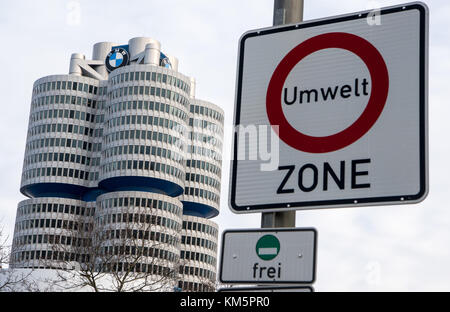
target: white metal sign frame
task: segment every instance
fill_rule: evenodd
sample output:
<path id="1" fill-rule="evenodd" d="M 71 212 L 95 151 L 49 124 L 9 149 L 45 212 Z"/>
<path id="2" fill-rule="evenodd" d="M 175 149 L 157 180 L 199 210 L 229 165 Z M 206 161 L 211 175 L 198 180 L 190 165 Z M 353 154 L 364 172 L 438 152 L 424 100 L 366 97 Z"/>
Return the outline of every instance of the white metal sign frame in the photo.
<path id="1" fill-rule="evenodd" d="M 419 84 L 419 118 L 418 123 L 420 148 L 418 158 L 421 165 L 417 169 L 419 178 L 420 190 L 413 194 L 404 194 L 371 197 L 367 196 L 347 198 L 306 201 L 295 201 L 268 203 L 260 200 L 258 194 L 253 195 L 257 202 L 247 203 L 238 202 L 237 197 L 238 188 L 237 183 L 239 155 L 238 133 L 233 134 L 233 150 L 230 177 L 229 203 L 231 210 L 235 213 L 254 213 L 309 209 L 347 207 L 351 207 L 416 203 L 421 201 L 428 195 L 428 8 L 421 1 L 407 4 L 380 9 L 377 13 L 381 18 L 390 14 L 415 10 L 419 12 L 420 25 L 419 44 L 420 61 L 418 66 L 420 71 Z M 325 25 L 368 18 L 374 11 L 367 11 L 358 13 L 311 21 L 285 26 L 267 28 L 248 32 L 241 37 L 239 47 L 234 124 L 237 127 L 241 125 L 241 109 L 244 104 L 242 100 L 245 44 L 247 39 L 262 36 L 270 36 L 274 34 Z"/>
<path id="2" fill-rule="evenodd" d="M 305 285 L 309 285 L 314 283 L 316 278 L 318 234 L 316 228 L 273 228 L 269 229 L 239 229 L 225 230 L 222 235 L 222 244 L 220 258 L 219 279 L 222 283 L 231 284 L 267 284 L 280 285 L 284 284 Z M 243 253 L 256 252 L 254 248 L 249 249 L 245 249 L 245 242 L 241 240 L 241 244 L 227 244 L 231 241 L 226 237 L 235 235 L 248 234 L 257 236 L 261 235 L 257 243 L 253 242 L 256 249 L 259 242 L 263 236 L 277 236 L 280 240 L 280 245 L 279 250 L 284 249 L 281 254 L 272 259 L 256 260 L 259 256 L 252 258 L 261 263 L 263 263 L 268 266 L 274 264 L 278 266 L 286 266 L 290 265 L 279 259 L 287 260 L 286 256 L 294 261 L 298 259 L 307 270 L 311 269 L 311 273 L 307 273 L 309 278 L 295 278 L 294 270 L 287 269 L 291 274 L 286 278 L 282 276 L 278 278 L 261 279 L 261 278 L 247 279 L 243 274 L 236 273 L 240 278 L 231 278 L 229 270 L 225 269 L 225 265 L 229 266 L 230 261 L 239 260 L 254 262 L 250 257 L 246 257 Z M 306 235 L 310 236 L 311 241 L 303 246 L 298 240 L 296 243 L 300 249 L 301 254 L 296 253 L 299 251 L 291 248 L 286 249 L 286 241 L 283 241 L 287 234 L 294 234 L 294 233 Z M 237 252 L 225 263 L 224 259 L 230 251 Z M 244 265 L 235 268 L 237 270 L 245 270 Z M 227 251 L 227 247 L 233 246 L 233 250 L 229 249 Z M 301 273 L 297 276 L 302 276 L 306 274 Z M 278 274 L 273 270 L 272 274 Z M 296 267 L 298 270 L 303 268 Z"/>

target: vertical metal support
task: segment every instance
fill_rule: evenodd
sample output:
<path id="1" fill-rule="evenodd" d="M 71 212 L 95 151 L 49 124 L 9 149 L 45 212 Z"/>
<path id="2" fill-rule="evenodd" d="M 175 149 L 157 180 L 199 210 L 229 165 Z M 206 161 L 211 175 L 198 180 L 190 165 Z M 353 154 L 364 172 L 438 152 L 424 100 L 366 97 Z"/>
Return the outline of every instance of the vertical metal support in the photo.
<path id="1" fill-rule="evenodd" d="M 304 0 L 274 0 L 273 26 L 296 23 L 303 21 L 303 16 Z"/>
<path id="2" fill-rule="evenodd" d="M 303 16 L 304 0 L 274 0 L 273 26 L 302 22 L 303 20 Z M 296 211 L 288 211 L 286 212 L 276 212 L 262 213 L 261 224 L 261 228 L 289 227 L 295 227 L 295 223 Z"/>
<path id="3" fill-rule="evenodd" d="M 291 227 L 295 227 L 295 225 L 296 211 L 288 211 L 284 212 L 274 212 L 262 213 L 261 226 L 261 228 L 268 228 Z"/>

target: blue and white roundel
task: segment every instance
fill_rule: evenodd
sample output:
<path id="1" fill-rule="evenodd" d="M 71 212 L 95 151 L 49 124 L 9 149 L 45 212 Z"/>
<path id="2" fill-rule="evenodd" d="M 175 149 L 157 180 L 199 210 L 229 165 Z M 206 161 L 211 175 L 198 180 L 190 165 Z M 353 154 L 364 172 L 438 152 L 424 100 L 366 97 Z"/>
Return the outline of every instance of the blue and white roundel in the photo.
<path id="1" fill-rule="evenodd" d="M 114 48 L 107 56 L 105 63 L 106 66 L 108 71 L 111 72 L 116 69 L 120 67 L 128 65 L 129 61 L 129 56 L 128 51 L 122 48 Z"/>
<path id="2" fill-rule="evenodd" d="M 123 62 L 123 58 L 122 54 L 118 53 L 119 52 L 115 52 L 110 56 L 109 61 L 110 66 L 116 68 L 120 66 Z"/>

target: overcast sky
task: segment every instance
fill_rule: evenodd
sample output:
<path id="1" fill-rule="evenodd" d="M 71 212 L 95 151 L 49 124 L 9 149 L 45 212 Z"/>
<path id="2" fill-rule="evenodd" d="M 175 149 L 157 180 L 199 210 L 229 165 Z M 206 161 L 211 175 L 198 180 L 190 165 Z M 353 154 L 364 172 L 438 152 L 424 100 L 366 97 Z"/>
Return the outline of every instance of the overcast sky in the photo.
<path id="1" fill-rule="evenodd" d="M 140 36 L 151 37 L 161 41 L 163 51 L 180 58 L 179 71 L 197 79 L 197 97 L 217 104 L 225 110 L 227 125 L 233 121 L 236 64 L 238 39 L 247 30 L 272 26 L 273 0 L 239 0 L 218 1 L 214 0 L 116 1 L 17 0 L 4 2 L 0 14 L 0 37 L 3 43 L 0 82 L 0 128 L 2 135 L 0 142 L 0 217 L 7 233 L 12 236 L 17 204 L 25 198 L 19 192 L 21 174 L 33 82 L 40 77 L 53 74 L 68 74 L 70 53 L 79 52 L 91 56 L 93 44 L 100 41 L 111 41 L 126 44 L 130 38 Z M 316 227 L 319 235 L 318 265 L 317 280 L 314 286 L 317 291 L 450 291 L 450 206 L 447 202 L 450 189 L 448 156 L 450 152 L 449 136 L 450 132 L 448 92 L 450 80 L 450 37 L 449 32 L 450 2 L 442 0 L 425 1 L 430 9 L 430 29 L 429 114 L 430 194 L 424 202 L 414 205 L 369 207 L 297 212 L 297 227 Z M 329 0 L 305 0 L 305 20 L 313 19 L 401 3 L 401 1 Z M 215 219 L 222 230 L 232 228 L 254 228 L 260 226 L 260 215 L 235 215 L 228 209 L 228 163 L 224 163 L 222 185 L 221 215 Z M 230 134 L 226 133 L 224 153 L 230 154 Z"/>

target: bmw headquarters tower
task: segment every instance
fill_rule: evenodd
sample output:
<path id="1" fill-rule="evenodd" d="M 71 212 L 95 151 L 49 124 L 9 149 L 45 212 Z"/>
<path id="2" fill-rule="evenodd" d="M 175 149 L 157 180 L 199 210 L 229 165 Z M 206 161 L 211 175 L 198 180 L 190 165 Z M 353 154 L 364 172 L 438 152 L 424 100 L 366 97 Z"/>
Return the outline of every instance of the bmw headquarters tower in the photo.
<path id="1" fill-rule="evenodd" d="M 174 286 L 189 291 L 211 291 L 216 279 L 218 225 L 209 219 L 219 215 L 224 114 L 222 109 L 212 103 L 195 98 L 195 80 L 178 72 L 178 59 L 163 53 L 159 41 L 148 38 L 132 38 L 126 45 L 104 42 L 94 44 L 92 61 L 82 54 L 72 53 L 68 75 L 54 75 L 41 78 L 34 83 L 20 191 L 29 198 L 19 203 L 16 218 L 11 263 L 12 268 L 58 269 L 63 261 L 79 266 L 90 256 L 76 252 L 84 230 L 110 224 L 109 238 L 102 242 L 104 250 L 111 250 L 115 238 L 129 235 L 142 240 L 145 252 L 133 269 L 155 275 L 162 274 L 167 267 L 177 267 Z M 137 230 L 122 232 L 123 228 L 141 229 L 143 223 L 153 224 L 152 232 Z M 115 253 L 135 253 L 135 248 L 112 248 Z M 109 268 L 122 271 L 128 263 L 119 263 Z M 55 245 L 64 247 L 57 251 Z"/>

